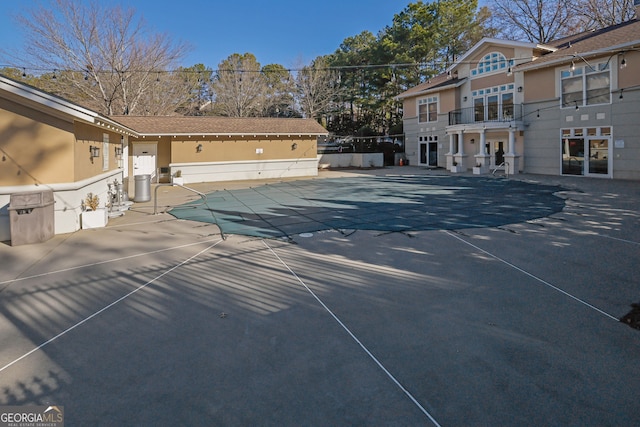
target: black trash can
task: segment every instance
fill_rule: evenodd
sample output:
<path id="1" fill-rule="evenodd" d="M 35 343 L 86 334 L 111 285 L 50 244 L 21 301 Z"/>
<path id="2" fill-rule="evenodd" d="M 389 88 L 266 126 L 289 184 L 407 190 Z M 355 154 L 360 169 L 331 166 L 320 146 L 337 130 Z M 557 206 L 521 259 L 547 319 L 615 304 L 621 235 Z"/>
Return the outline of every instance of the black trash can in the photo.
<path id="1" fill-rule="evenodd" d="M 28 244 L 45 242 L 54 236 L 55 232 L 54 220 L 54 199 L 52 190 L 44 190 L 42 191 L 19 193 L 10 195 L 10 202 L 9 209 L 10 223 L 11 245 L 15 246 Z"/>
<path id="2" fill-rule="evenodd" d="M 134 179 L 135 181 L 135 189 L 134 202 L 146 202 L 151 200 L 150 187 L 151 175 L 146 175 L 135 175 Z"/>

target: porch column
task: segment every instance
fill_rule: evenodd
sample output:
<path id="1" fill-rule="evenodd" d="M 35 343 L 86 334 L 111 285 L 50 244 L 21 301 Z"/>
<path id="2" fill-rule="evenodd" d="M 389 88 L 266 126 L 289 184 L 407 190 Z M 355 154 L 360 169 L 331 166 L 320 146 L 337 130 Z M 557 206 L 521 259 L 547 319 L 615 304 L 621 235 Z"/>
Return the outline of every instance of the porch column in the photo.
<path id="1" fill-rule="evenodd" d="M 479 140 L 478 154 L 474 156 L 475 158 L 475 166 L 473 169 L 474 174 L 484 174 L 489 172 L 490 157 L 486 149 L 486 140 L 485 131 L 481 130 L 479 134 L 480 137 Z"/>
<path id="2" fill-rule="evenodd" d="M 516 129 L 510 128 L 509 131 L 509 151 L 504 155 L 505 161 L 507 164 L 505 168 L 506 174 L 513 175 L 518 174 L 519 170 L 519 157 L 516 153 L 515 146 L 515 135 Z"/>
<path id="3" fill-rule="evenodd" d="M 449 150 L 450 151 L 445 154 L 446 158 L 446 166 L 447 170 L 451 170 L 452 164 L 453 166 L 454 145 L 454 135 L 452 134 L 448 134 L 449 140 Z"/>
<path id="4" fill-rule="evenodd" d="M 464 135 L 462 131 L 457 132 L 458 150 L 456 154 L 459 155 L 464 156 L 464 142 L 463 135 Z"/>
<path id="5" fill-rule="evenodd" d="M 458 143 L 457 150 L 459 150 L 455 154 L 453 159 L 456 164 L 456 167 L 451 169 L 452 172 L 462 172 L 466 171 L 466 167 L 464 159 L 466 156 L 464 152 L 464 135 L 463 131 L 458 131 L 457 136 L 457 145 Z"/>
<path id="6" fill-rule="evenodd" d="M 509 150 L 507 154 L 515 155 L 515 129 L 514 129 L 510 127 L 509 130 Z"/>

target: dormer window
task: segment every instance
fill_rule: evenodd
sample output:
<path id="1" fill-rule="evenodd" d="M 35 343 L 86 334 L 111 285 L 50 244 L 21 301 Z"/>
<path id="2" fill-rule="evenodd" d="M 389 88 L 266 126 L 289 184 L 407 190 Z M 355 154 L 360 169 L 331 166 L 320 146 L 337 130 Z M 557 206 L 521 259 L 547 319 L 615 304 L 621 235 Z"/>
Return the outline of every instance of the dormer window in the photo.
<path id="1" fill-rule="evenodd" d="M 514 60 L 509 60 L 501 53 L 497 52 L 493 52 L 484 56 L 480 62 L 478 63 L 477 67 L 471 70 L 471 75 L 476 76 L 490 73 L 500 71 L 504 71 L 506 72 L 508 68 L 514 65 Z"/>

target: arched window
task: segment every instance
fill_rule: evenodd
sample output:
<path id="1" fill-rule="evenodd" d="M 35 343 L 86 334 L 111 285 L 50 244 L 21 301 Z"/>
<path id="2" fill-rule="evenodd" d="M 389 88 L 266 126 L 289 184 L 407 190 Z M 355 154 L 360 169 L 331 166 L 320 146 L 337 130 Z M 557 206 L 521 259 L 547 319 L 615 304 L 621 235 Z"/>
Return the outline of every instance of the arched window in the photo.
<path id="1" fill-rule="evenodd" d="M 471 70 L 472 76 L 476 76 L 498 71 L 505 71 L 514 64 L 513 60 L 509 60 L 501 53 L 497 52 L 493 52 L 484 56 L 479 62 L 476 68 Z"/>

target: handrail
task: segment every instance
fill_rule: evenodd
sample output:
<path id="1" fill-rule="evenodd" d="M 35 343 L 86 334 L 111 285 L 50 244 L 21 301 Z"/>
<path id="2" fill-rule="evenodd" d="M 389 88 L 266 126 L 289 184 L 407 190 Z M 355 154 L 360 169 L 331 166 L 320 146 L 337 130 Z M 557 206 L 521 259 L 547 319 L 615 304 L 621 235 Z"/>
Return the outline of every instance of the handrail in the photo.
<path id="1" fill-rule="evenodd" d="M 509 105 L 493 106 L 486 105 L 475 107 L 470 107 L 449 111 L 449 126 L 457 125 L 493 122 L 509 123 L 522 120 L 524 116 L 524 111 L 523 104 L 507 104 Z"/>
<path id="2" fill-rule="evenodd" d="M 499 169 L 503 167 L 504 167 L 505 173 L 505 177 L 508 178 L 509 176 L 509 163 L 507 162 L 502 162 L 501 164 L 497 166 L 493 169 L 492 174 L 493 175 L 495 176 L 495 172 Z"/>
<path id="3" fill-rule="evenodd" d="M 158 199 L 157 194 L 158 188 L 166 186 L 177 186 L 198 194 L 202 199 L 204 204 L 205 202 L 206 204 L 207 195 L 189 187 L 187 187 L 183 185 L 175 183 L 166 183 L 162 184 L 157 184 L 157 185 L 154 191 L 154 209 L 153 214 L 157 216 L 157 201 Z"/>

